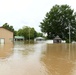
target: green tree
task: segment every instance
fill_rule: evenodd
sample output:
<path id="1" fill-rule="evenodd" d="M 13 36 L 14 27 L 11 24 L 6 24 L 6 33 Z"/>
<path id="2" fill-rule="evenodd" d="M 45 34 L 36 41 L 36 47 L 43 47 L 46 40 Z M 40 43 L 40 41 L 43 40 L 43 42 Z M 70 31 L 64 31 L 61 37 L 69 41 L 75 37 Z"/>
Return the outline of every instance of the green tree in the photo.
<path id="1" fill-rule="evenodd" d="M 34 28 L 28 27 L 29 26 L 24 26 L 23 28 L 18 30 L 18 32 L 17 32 L 19 36 L 24 36 L 25 40 L 29 40 L 30 39 L 28 38 L 33 39 L 37 36 L 37 33 Z"/>
<path id="2" fill-rule="evenodd" d="M 35 29 L 34 28 L 30 28 L 30 39 L 34 39 L 36 36 L 37 35 Z"/>
<path id="3" fill-rule="evenodd" d="M 40 24 L 41 30 L 42 32 L 47 33 L 47 37 L 52 39 L 53 38 L 58 35 L 63 39 L 66 40 L 68 40 L 69 34 L 69 25 L 70 27 L 71 35 L 71 39 L 72 41 L 76 39 L 76 35 L 75 37 L 76 31 L 76 12 L 75 14 L 74 10 L 71 9 L 70 6 L 66 5 L 62 5 L 58 6 L 60 5 L 57 5 L 53 6 L 51 10 L 48 12 L 47 13 L 44 19 Z"/>
<path id="4" fill-rule="evenodd" d="M 9 26 L 9 25 L 10 24 L 7 23 L 3 24 L 2 28 L 3 27 L 13 32 L 14 32 L 14 30 L 13 26 Z"/>
<path id="5" fill-rule="evenodd" d="M 38 32 L 37 35 L 37 37 L 43 37 L 43 33 Z"/>
<path id="6" fill-rule="evenodd" d="M 23 36 L 23 29 L 19 29 L 17 32 L 18 37 L 19 36 Z"/>
<path id="7" fill-rule="evenodd" d="M 14 36 L 17 36 L 18 35 L 18 31 L 14 30 Z"/>

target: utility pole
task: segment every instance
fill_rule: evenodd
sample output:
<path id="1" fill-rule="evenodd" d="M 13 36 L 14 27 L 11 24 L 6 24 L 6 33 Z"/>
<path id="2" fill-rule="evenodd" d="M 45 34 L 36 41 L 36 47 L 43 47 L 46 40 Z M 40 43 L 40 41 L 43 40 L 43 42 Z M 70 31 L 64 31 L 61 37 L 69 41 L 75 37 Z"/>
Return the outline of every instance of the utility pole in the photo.
<path id="1" fill-rule="evenodd" d="M 71 39 L 70 28 L 70 22 L 69 24 L 69 43 L 71 43 Z"/>
<path id="2" fill-rule="evenodd" d="M 29 28 L 29 45 L 30 43 L 30 26 Z"/>

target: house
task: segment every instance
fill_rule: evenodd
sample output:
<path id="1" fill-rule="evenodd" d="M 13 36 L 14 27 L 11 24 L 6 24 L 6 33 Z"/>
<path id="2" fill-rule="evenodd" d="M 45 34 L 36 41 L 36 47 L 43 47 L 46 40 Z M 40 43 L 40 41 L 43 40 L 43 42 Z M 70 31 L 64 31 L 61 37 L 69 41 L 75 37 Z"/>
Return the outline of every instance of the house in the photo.
<path id="1" fill-rule="evenodd" d="M 2 27 L 0 27 L 0 44 L 9 44 L 13 43 L 13 37 L 14 39 L 13 35 L 13 32 L 10 31 Z"/>
<path id="2" fill-rule="evenodd" d="M 14 39 L 16 41 L 24 41 L 24 37 L 22 36 L 15 36 Z"/>
<path id="3" fill-rule="evenodd" d="M 46 39 L 42 37 L 38 37 L 33 40 L 38 41 L 44 41 Z"/>
<path id="4" fill-rule="evenodd" d="M 58 35 L 53 39 L 53 43 L 61 43 L 61 39 Z"/>

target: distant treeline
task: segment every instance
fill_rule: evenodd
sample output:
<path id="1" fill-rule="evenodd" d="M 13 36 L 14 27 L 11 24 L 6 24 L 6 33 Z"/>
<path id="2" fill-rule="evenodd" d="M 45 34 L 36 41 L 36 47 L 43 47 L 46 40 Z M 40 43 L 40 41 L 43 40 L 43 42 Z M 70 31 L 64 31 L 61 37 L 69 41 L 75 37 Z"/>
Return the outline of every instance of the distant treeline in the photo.
<path id="1" fill-rule="evenodd" d="M 29 38 L 33 40 L 34 38 L 38 37 L 42 37 L 43 35 L 43 33 L 38 32 L 33 28 L 26 26 L 25 26 L 18 30 L 18 31 L 13 28 L 13 26 L 11 26 L 7 23 L 3 24 L 2 27 L 3 27 L 13 32 L 14 32 L 14 36 L 24 36 L 25 40 L 28 40 Z"/>

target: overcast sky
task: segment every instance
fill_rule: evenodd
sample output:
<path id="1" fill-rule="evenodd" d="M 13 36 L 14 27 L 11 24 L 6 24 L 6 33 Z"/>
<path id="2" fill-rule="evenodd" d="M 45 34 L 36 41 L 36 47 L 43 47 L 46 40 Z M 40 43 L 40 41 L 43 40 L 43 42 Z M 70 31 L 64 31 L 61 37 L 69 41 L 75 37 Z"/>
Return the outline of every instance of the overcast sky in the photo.
<path id="1" fill-rule="evenodd" d="M 69 4 L 67 5 L 72 6 L 70 7 L 76 11 L 76 5 L 75 0 L 0 0 L 0 25 L 1 27 L 4 23 L 8 23 L 8 24 L 13 26 L 15 30 L 17 30 L 23 27 L 23 26 L 27 26 L 34 27 L 36 31 L 40 32 L 40 26 L 39 28 L 40 23 L 44 18 L 46 13 L 49 12 L 53 5 L 54 6 L 56 4 L 62 5 L 60 4 Z"/>

